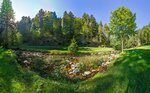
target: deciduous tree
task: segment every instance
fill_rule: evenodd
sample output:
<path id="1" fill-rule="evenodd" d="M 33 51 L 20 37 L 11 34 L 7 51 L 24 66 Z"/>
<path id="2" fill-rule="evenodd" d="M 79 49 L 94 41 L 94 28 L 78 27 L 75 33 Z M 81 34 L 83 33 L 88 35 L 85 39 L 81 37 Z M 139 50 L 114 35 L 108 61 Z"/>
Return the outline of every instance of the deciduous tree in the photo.
<path id="1" fill-rule="evenodd" d="M 120 7 L 114 11 L 113 11 L 111 16 L 110 19 L 110 26 L 111 34 L 118 38 L 118 40 L 120 40 L 121 44 L 121 48 L 122 52 L 124 48 L 124 44 L 125 38 L 126 38 L 133 33 L 134 33 L 135 29 L 136 29 L 136 25 L 135 20 L 136 20 L 136 16 L 135 14 L 131 12 L 131 10 L 123 6 L 121 7 Z"/>

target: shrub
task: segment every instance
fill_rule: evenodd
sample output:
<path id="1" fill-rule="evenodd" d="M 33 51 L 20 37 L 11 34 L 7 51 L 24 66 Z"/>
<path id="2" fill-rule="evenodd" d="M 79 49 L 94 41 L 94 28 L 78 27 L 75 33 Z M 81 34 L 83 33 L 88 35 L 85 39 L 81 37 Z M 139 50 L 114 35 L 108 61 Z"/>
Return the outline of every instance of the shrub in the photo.
<path id="1" fill-rule="evenodd" d="M 21 45 L 23 40 L 22 34 L 19 32 L 17 32 L 15 37 L 14 44 L 14 45 L 18 46 L 16 45 Z"/>
<path id="2" fill-rule="evenodd" d="M 45 62 L 41 59 L 37 58 L 33 60 L 33 69 L 38 72 L 42 72 L 43 68 L 45 64 Z"/>
<path id="3" fill-rule="evenodd" d="M 121 49 L 121 43 L 122 42 L 118 41 L 117 37 L 114 37 L 113 35 L 111 36 L 110 37 L 110 44 L 114 49 L 119 50 Z"/>
<path id="4" fill-rule="evenodd" d="M 78 47 L 77 43 L 75 39 L 73 39 L 72 38 L 71 43 L 68 47 L 68 51 L 71 53 L 75 53 L 75 55 L 78 51 Z"/>
<path id="5" fill-rule="evenodd" d="M 125 47 L 128 48 L 136 47 L 141 44 L 138 42 L 140 42 L 137 35 L 133 35 L 135 36 L 130 36 L 129 38 L 126 42 Z"/>

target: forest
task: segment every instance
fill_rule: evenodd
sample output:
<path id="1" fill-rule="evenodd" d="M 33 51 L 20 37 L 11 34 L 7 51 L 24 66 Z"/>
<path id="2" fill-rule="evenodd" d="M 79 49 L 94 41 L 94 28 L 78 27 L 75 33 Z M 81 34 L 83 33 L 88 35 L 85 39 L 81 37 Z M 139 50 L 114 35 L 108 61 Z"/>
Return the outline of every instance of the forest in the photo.
<path id="1" fill-rule="evenodd" d="M 20 21 L 15 21 L 15 12 L 14 12 L 11 0 L 2 0 L 2 3 L 0 7 L 0 92 L 3 93 L 118 93 L 149 93 L 150 91 L 150 32 L 150 24 L 146 25 L 141 28 L 138 28 L 136 22 L 136 13 L 133 13 L 128 7 L 122 6 L 118 7 L 117 9 L 112 11 L 109 23 L 105 24 L 101 21 L 97 22 L 96 18 L 91 14 L 83 13 L 82 17 L 78 17 L 74 15 L 72 11 L 64 11 L 63 16 L 59 18 L 55 11 L 51 11 L 40 9 L 33 19 L 29 16 L 23 16 Z"/>
<path id="2" fill-rule="evenodd" d="M 76 17 L 71 11 L 69 12 L 65 11 L 62 18 L 57 17 L 56 13 L 51 11 L 47 11 L 42 9 L 36 14 L 34 18 L 30 18 L 29 16 L 23 16 L 21 20 L 17 22 L 15 22 L 15 18 L 14 13 L 12 9 L 12 6 L 8 6 L 11 8 L 5 9 L 5 5 L 3 3 L 1 10 L 1 23 L 0 27 L 1 31 L 0 36 L 1 34 L 1 45 L 6 47 L 17 46 L 24 44 L 31 45 L 40 45 L 45 46 L 43 45 L 56 46 L 68 46 L 71 42 L 72 39 L 75 39 L 79 46 L 88 46 L 99 47 L 97 46 L 105 47 L 103 46 L 109 47 L 113 47 L 117 49 L 121 49 L 120 44 L 121 46 L 121 41 L 115 40 L 121 37 L 117 37 L 120 31 L 115 32 L 114 31 L 113 29 L 118 29 L 118 30 L 122 29 L 124 30 L 120 30 L 124 33 L 127 33 L 127 36 L 124 37 L 124 47 L 127 48 L 135 47 L 141 45 L 147 44 L 150 42 L 149 25 L 145 26 L 141 29 L 136 30 L 136 25 L 135 21 L 136 19 L 136 15 L 129 10 L 129 9 L 125 7 L 121 7 L 119 8 L 112 14 L 110 24 L 103 24 L 102 21 L 98 23 L 93 15 L 90 15 L 86 13 L 84 13 L 82 17 Z M 129 13 L 125 14 L 122 14 L 124 19 L 125 20 L 119 19 L 123 21 L 116 24 L 117 23 L 117 16 L 121 16 L 119 13 L 123 13 L 127 11 Z M 131 24 L 131 27 L 129 27 L 125 29 L 128 32 L 125 32 L 123 27 L 117 28 L 117 25 L 123 26 L 127 24 Z M 8 18 L 6 18 L 7 13 L 9 13 Z M 116 44 L 112 43 L 116 41 Z M 8 28 L 8 31 L 4 31 L 7 30 Z"/>

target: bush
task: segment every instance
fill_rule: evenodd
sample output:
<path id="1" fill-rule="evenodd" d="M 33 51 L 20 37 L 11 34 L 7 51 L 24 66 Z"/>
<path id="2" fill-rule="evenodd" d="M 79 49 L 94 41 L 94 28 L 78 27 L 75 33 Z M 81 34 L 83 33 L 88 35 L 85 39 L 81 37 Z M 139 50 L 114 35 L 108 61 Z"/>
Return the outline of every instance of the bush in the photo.
<path id="1" fill-rule="evenodd" d="M 17 32 L 15 37 L 14 44 L 14 45 L 18 46 L 16 45 L 21 45 L 23 40 L 22 34 L 19 32 Z"/>
<path id="2" fill-rule="evenodd" d="M 140 42 L 137 35 L 132 35 L 134 36 L 130 36 L 128 40 L 125 42 L 125 47 L 127 48 L 131 48 L 136 47 L 141 44 L 140 43 Z"/>
<path id="3" fill-rule="evenodd" d="M 71 53 L 75 53 L 75 55 L 78 51 L 78 47 L 77 43 L 75 39 L 73 39 L 72 38 L 71 43 L 68 47 L 68 51 Z"/>
<path id="4" fill-rule="evenodd" d="M 45 64 L 45 62 L 41 59 L 37 58 L 33 60 L 33 67 L 32 67 L 35 71 L 40 72 L 42 72 L 43 68 Z"/>
<path id="5" fill-rule="evenodd" d="M 119 50 L 121 49 L 121 43 L 122 42 L 118 41 L 117 37 L 116 37 L 112 35 L 111 37 L 110 35 L 110 44 L 114 49 Z"/>

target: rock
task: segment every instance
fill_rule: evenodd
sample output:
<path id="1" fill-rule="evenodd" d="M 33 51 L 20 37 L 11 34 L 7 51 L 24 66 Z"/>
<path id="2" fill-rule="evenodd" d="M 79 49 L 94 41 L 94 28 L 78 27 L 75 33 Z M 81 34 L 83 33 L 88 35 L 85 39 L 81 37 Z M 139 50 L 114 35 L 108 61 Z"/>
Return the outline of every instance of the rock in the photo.
<path id="1" fill-rule="evenodd" d="M 105 63 L 102 63 L 102 66 L 105 66 Z"/>
<path id="2" fill-rule="evenodd" d="M 105 65 L 108 65 L 112 62 L 106 62 Z"/>
<path id="3" fill-rule="evenodd" d="M 106 66 L 110 64 L 110 63 L 112 63 L 107 61 L 106 63 L 102 63 L 102 66 Z"/>
<path id="4" fill-rule="evenodd" d="M 85 71 L 83 74 L 83 76 L 87 76 L 91 74 L 91 72 L 89 71 Z"/>
<path id="5" fill-rule="evenodd" d="M 113 59 L 111 55 L 109 58 L 111 61 Z"/>
<path id="6" fill-rule="evenodd" d="M 99 52 L 98 55 L 101 55 L 101 52 Z"/>
<path id="7" fill-rule="evenodd" d="M 93 69 L 92 72 L 96 72 L 97 71 Z"/>
<path id="8" fill-rule="evenodd" d="M 75 69 L 76 67 L 75 63 L 74 65 L 73 63 L 71 66 L 71 69 Z"/>
<path id="9" fill-rule="evenodd" d="M 76 67 L 73 71 L 74 74 L 78 73 L 79 71 L 78 67 L 77 69 Z"/>
<path id="10" fill-rule="evenodd" d="M 26 64 L 30 64 L 30 62 L 26 60 L 22 63 Z"/>
<path id="11" fill-rule="evenodd" d="M 26 65 L 24 66 L 28 66 L 32 63 L 26 60 L 22 62 Z"/>
<path id="12" fill-rule="evenodd" d="M 72 70 L 71 72 L 67 73 L 70 75 L 73 74 Z"/>
<path id="13" fill-rule="evenodd" d="M 70 63 L 69 59 L 68 61 L 67 59 L 66 62 Z"/>
<path id="14" fill-rule="evenodd" d="M 76 57 L 71 57 L 74 59 L 76 59 Z"/>

